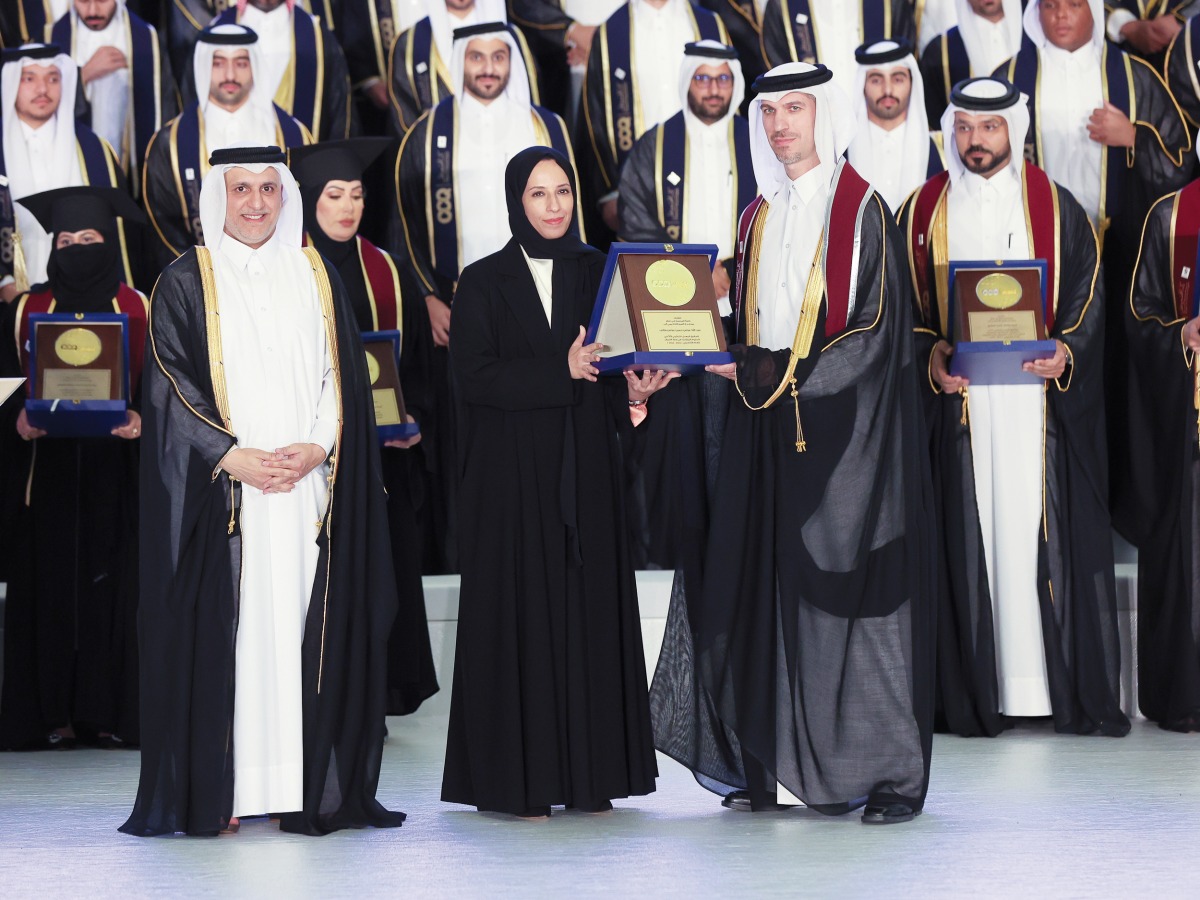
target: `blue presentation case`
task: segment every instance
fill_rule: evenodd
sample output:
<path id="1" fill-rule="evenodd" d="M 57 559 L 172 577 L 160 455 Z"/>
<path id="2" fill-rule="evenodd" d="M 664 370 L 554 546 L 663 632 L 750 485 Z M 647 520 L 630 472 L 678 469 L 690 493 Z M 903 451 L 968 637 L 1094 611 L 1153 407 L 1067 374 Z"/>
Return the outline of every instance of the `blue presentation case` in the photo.
<path id="1" fill-rule="evenodd" d="M 399 371 L 401 348 L 401 333 L 397 330 L 382 330 L 362 333 L 361 337 L 364 347 L 369 344 L 390 343 L 395 370 L 397 391 L 399 387 Z M 389 425 L 377 425 L 377 432 L 378 440 L 382 444 L 390 440 L 407 440 L 420 433 L 419 423 L 414 422 Z"/>
<path id="2" fill-rule="evenodd" d="M 626 254 L 650 254 L 662 257 L 677 256 L 707 256 L 710 273 L 717 260 L 717 246 L 705 244 L 678 244 L 615 242 L 610 247 L 599 291 L 585 339 L 586 343 L 602 342 L 606 347 L 600 351 L 601 360 L 594 364 L 602 375 L 617 375 L 627 371 L 660 370 L 689 374 L 703 371 L 705 366 L 725 364 L 733 361 L 732 355 L 724 351 L 650 351 L 637 349 L 630 318 L 631 313 L 619 270 L 619 258 Z"/>
<path id="3" fill-rule="evenodd" d="M 125 313 L 36 313 L 29 316 L 29 348 L 28 396 L 25 405 L 27 419 L 30 425 L 48 432 L 46 437 L 110 437 L 112 429 L 126 424 L 130 388 L 128 318 Z M 106 327 L 119 326 L 120 333 L 122 397 L 110 400 L 75 400 L 50 398 L 38 399 L 40 386 L 35 377 L 38 371 L 37 348 L 37 330 L 43 324 L 67 324 L 80 327 L 95 325 Z"/>
<path id="4" fill-rule="evenodd" d="M 949 369 L 952 375 L 967 378 L 970 383 L 980 385 L 1026 384 L 1044 384 L 1043 378 L 1023 370 L 1023 363 L 1054 357 L 1057 342 L 1051 340 L 987 342 L 956 341 Z M 991 271 L 1013 268 L 1038 269 L 1043 311 L 1047 287 L 1047 262 L 1043 259 L 1028 260 L 994 260 L 950 261 L 949 266 L 949 294 L 950 334 L 957 335 L 955 292 L 955 278 L 960 271 L 985 269 Z"/>

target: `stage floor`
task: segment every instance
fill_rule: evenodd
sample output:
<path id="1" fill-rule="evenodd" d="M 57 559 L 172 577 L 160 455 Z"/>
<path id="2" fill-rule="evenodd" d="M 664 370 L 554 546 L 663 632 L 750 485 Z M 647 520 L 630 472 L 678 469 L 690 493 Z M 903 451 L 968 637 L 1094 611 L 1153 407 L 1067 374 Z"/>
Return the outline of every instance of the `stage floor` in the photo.
<path id="1" fill-rule="evenodd" d="M 623 801 L 608 815 L 555 812 L 551 819 L 531 822 L 444 804 L 438 800 L 445 732 L 442 718 L 392 719 L 380 790 L 384 804 L 410 814 L 402 829 L 338 833 L 321 839 L 286 835 L 266 820 L 247 821 L 237 835 L 218 838 L 131 838 L 116 832 L 135 796 L 137 752 L 85 750 L 0 755 L 0 893 L 6 898 L 53 896 L 158 897 L 240 896 L 253 891 L 269 897 L 600 895 L 888 897 L 911 896 L 1198 896 L 1195 863 L 1200 833 L 1200 735 L 1171 735 L 1142 720 L 1125 739 L 1063 737 L 1037 722 L 992 739 L 936 738 L 930 798 L 924 815 L 906 826 L 861 826 L 857 814 L 830 820 L 805 810 L 760 814 L 728 812 L 681 767 L 661 756 L 657 794 Z"/>

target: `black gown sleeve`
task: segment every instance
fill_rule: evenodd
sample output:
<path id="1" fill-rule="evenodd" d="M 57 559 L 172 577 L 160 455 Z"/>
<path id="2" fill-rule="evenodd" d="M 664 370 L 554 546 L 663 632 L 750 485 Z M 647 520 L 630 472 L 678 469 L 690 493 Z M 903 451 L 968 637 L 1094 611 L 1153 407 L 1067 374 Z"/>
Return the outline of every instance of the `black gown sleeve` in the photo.
<path id="1" fill-rule="evenodd" d="M 786 29 L 790 28 L 790 23 L 784 21 L 779 0 L 769 0 L 763 10 L 761 32 L 762 54 L 769 69 L 793 61 L 788 42 Z"/>
<path id="2" fill-rule="evenodd" d="M 1191 133 L 1177 104 L 1158 73 L 1137 57 L 1130 57 L 1137 100 L 1135 124 L 1137 133 L 1135 147 L 1129 157 L 1129 163 L 1144 186 L 1146 199 L 1152 200 L 1183 187 L 1190 180 L 1191 166 L 1187 164 L 1186 156 L 1193 146 Z"/>
<path id="3" fill-rule="evenodd" d="M 582 193 L 597 203 L 617 188 L 619 173 L 615 150 L 606 131 L 606 118 L 604 108 L 604 93 L 608 74 L 603 67 L 600 52 L 589 53 L 582 91 L 582 116 L 579 123 L 580 137 L 574 142 L 579 154 Z"/>
<path id="4" fill-rule="evenodd" d="M 322 133 L 314 136 L 314 140 L 335 140 L 349 138 L 360 132 L 352 96 L 351 81 L 346 57 L 336 35 L 322 19 L 325 72 L 324 96 L 322 102 Z"/>
<path id="5" fill-rule="evenodd" d="M 195 243 L 189 224 L 181 207 L 174 179 L 170 142 L 169 127 L 165 127 L 153 137 L 147 149 L 146 160 L 143 169 L 143 199 L 150 222 L 159 243 L 158 257 L 161 268 Z"/>
<path id="6" fill-rule="evenodd" d="M 621 170 L 618 204 L 621 240 L 637 242 L 668 242 L 666 231 L 659 223 L 656 213 L 656 195 L 654 158 L 657 129 L 651 129 L 636 142 Z"/>
<path id="7" fill-rule="evenodd" d="M 394 133 L 401 136 L 411 129 L 423 111 L 422 104 L 413 85 L 408 76 L 404 61 L 413 37 L 411 28 L 399 35 L 388 53 L 388 71 L 387 75 Z"/>
<path id="8" fill-rule="evenodd" d="M 424 155 L 428 117 L 421 117 L 405 137 L 397 162 L 395 182 L 396 200 L 399 209 L 405 246 L 401 256 L 407 255 L 408 271 L 425 295 L 436 295 L 448 303 L 450 297 L 433 270 L 428 242 L 428 226 L 425 209 L 427 189 Z"/>

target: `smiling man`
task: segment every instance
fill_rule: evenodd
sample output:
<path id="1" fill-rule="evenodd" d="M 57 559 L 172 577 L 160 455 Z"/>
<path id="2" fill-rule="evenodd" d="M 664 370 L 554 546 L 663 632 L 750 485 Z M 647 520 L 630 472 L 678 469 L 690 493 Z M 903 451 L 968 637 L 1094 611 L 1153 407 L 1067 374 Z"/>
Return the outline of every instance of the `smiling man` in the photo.
<path id="1" fill-rule="evenodd" d="M 198 38 L 192 63 L 197 100 L 187 104 L 181 113 L 156 133 L 147 150 L 143 181 L 146 207 L 160 243 L 160 269 L 189 247 L 205 243 L 199 204 L 200 185 L 206 170 L 206 161 L 212 151 L 238 144 L 275 145 L 286 148 L 311 143 L 311 135 L 304 125 L 273 102 L 273 95 L 256 82 L 256 74 L 262 69 L 256 32 L 242 25 L 222 24 L 205 29 Z"/>
<path id="2" fill-rule="evenodd" d="M 153 294 L 143 413 L 140 645 L 142 654 L 143 742 L 141 783 L 134 812 L 122 830 L 135 835 L 236 831 L 241 817 L 281 813 L 282 829 L 315 835 L 346 827 L 400 825 L 404 815 L 386 811 L 375 799 L 383 739 L 387 638 L 397 599 L 364 352 L 342 283 L 315 250 L 302 248 L 301 196 L 278 147 L 239 148 L 214 153 L 199 201 L 210 245 L 191 250 L 167 269 Z M 331 515 L 336 497 L 338 528 Z"/>
<path id="3" fill-rule="evenodd" d="M 902 245 L 893 218 L 880 197 L 843 157 L 857 126 L 848 100 L 825 66 L 790 62 L 757 79 L 750 109 L 752 152 L 760 194 L 741 216 L 735 295 L 735 362 L 708 369 L 734 382 L 711 508 L 707 544 L 677 570 L 663 649 L 650 695 L 656 747 L 688 767 L 733 810 L 770 810 L 789 793 L 823 814 L 839 815 L 864 806 L 864 823 L 906 823 L 921 811 L 926 793 L 932 730 L 933 604 L 932 524 L 926 512 L 930 488 L 911 339 L 911 316 Z"/>

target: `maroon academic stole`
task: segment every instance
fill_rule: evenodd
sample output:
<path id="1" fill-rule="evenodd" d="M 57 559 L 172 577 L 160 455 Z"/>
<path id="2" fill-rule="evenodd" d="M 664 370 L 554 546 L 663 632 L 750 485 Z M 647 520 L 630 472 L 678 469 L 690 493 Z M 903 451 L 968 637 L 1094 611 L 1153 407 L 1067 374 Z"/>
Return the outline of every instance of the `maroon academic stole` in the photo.
<path id="1" fill-rule="evenodd" d="M 1200 181 L 1194 181 L 1175 194 L 1174 202 L 1170 265 L 1176 313 L 1179 318 L 1190 319 L 1196 315 L 1196 291 L 1198 254 L 1200 250 Z"/>

